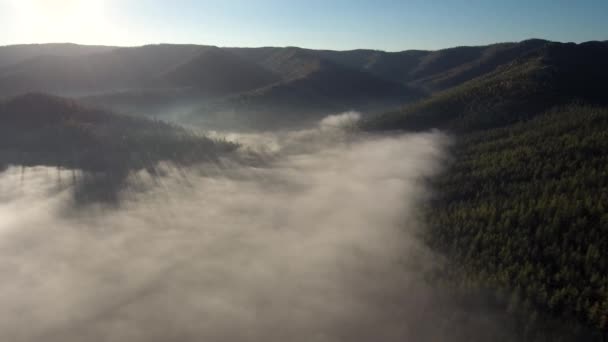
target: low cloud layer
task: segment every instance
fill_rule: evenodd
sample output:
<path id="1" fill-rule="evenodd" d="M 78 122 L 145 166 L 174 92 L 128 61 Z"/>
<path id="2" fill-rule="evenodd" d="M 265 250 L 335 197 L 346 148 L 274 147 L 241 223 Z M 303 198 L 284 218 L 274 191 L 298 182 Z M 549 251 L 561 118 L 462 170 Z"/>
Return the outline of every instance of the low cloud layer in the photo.
<path id="1" fill-rule="evenodd" d="M 167 164 L 163 178 L 155 179 L 142 172 L 129 179 L 135 191 L 126 191 L 119 208 L 72 207 L 71 187 L 65 179 L 58 185 L 57 170 L 45 168 L 21 170 L 13 167 L 0 175 L 0 335 L 2 341 L 24 342 L 121 341 L 309 341 L 445 341 L 447 332 L 433 321 L 439 314 L 434 292 L 423 281 L 424 273 L 438 261 L 416 238 L 422 228 L 417 207 L 427 195 L 423 180 L 440 170 L 446 137 L 438 133 L 382 137 L 353 136 L 342 128 L 357 117 L 352 114 L 325 119 L 317 129 L 273 135 L 226 136 L 244 142 L 243 155 L 265 155 L 263 164 L 225 161 L 223 167 L 204 165 L 188 170 L 176 170 Z"/>

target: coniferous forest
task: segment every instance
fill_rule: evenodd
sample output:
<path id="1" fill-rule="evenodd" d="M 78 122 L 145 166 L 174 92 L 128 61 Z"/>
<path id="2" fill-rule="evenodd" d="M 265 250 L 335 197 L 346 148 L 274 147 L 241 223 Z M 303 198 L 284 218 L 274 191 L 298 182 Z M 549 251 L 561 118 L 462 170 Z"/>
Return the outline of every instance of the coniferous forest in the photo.
<path id="1" fill-rule="evenodd" d="M 427 218 L 430 228 L 425 237 L 430 246 L 444 255 L 447 261 L 437 278 L 464 298 L 483 291 L 498 310 L 515 321 L 518 341 L 605 341 L 608 337 L 608 174 L 608 96 L 606 92 L 608 44 L 596 42 L 578 45 L 551 43 L 491 72 L 407 106 L 369 119 L 361 127 L 373 131 L 416 131 L 439 127 L 452 134 L 449 165 L 441 176 L 431 181 L 436 196 L 427 205 Z"/>
<path id="2" fill-rule="evenodd" d="M 608 108 L 574 105 L 551 110 L 528 122 L 468 135 L 453 146 L 455 157 L 447 172 L 433 183 L 439 196 L 431 202 L 432 214 L 428 216 L 431 228 L 427 237 L 430 245 L 448 256 L 449 262 L 444 271 L 446 278 L 458 284 L 460 290 L 493 289 L 497 305 L 517 317 L 521 331 L 545 340 L 554 341 L 582 338 L 592 340 L 605 336 L 608 323 L 608 261 L 605 256 L 608 249 L 608 167 Z"/>

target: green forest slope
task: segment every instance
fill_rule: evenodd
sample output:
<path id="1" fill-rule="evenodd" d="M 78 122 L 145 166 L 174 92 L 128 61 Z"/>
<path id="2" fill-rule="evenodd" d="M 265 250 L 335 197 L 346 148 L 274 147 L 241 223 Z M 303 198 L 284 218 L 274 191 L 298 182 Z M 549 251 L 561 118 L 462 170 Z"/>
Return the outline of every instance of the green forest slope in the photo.
<path id="1" fill-rule="evenodd" d="M 447 257 L 448 265 L 440 277 L 463 296 L 489 292 L 494 304 L 519 322 L 517 341 L 605 341 L 608 337 L 608 198 L 608 99 L 605 86 L 608 81 L 608 44 L 600 42 L 577 44 L 552 43 L 489 74 L 472 80 L 401 109 L 380 115 L 362 123 L 362 128 L 373 131 L 398 130 L 412 131 L 442 128 L 455 137 L 450 153 L 452 160 L 444 175 L 432 181 L 437 197 L 428 204 L 430 229 L 426 237 L 429 244 Z"/>
<path id="2" fill-rule="evenodd" d="M 538 333 L 555 332 L 548 340 L 558 341 L 562 338 L 598 340 L 608 327 L 608 211 L 608 108 L 569 106 L 547 112 L 531 121 L 506 127 L 487 130 L 462 137 L 452 151 L 455 158 L 447 173 L 433 184 L 439 195 L 431 204 L 433 214 L 429 216 L 431 230 L 427 237 L 430 245 L 447 256 L 450 261 L 446 270 L 451 284 L 457 283 L 463 289 L 492 289 L 501 296 L 499 305 L 520 317 L 522 332 Z"/>

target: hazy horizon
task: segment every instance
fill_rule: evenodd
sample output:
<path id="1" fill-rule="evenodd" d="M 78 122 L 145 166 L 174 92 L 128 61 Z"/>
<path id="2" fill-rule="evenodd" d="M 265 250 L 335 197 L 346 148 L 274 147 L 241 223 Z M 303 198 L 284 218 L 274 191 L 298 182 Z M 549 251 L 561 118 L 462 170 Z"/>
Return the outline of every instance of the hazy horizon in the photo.
<path id="1" fill-rule="evenodd" d="M 96 44 L 84 44 L 67 41 L 63 41 L 39 43 L 20 43 L 0 45 L 0 47 L 23 46 L 46 45 L 65 45 L 88 46 L 95 46 L 123 48 L 135 48 L 149 46 L 167 45 L 182 46 L 186 45 L 201 46 L 208 46 L 222 48 L 240 48 L 251 49 L 274 48 L 297 48 L 311 50 L 343 51 L 369 50 L 386 52 L 390 53 L 394 52 L 415 51 L 437 51 L 454 48 L 463 47 L 470 47 L 485 46 L 499 44 L 518 43 L 530 40 L 541 40 L 559 43 L 571 43 L 580 44 L 588 42 L 599 41 L 599 42 L 608 41 L 608 39 L 601 39 L 577 41 L 562 41 L 552 40 L 545 38 L 532 37 L 517 41 L 498 41 L 485 44 L 476 44 L 450 45 L 435 49 L 411 48 L 400 50 L 386 50 L 370 48 L 364 46 L 350 49 L 335 49 L 315 48 L 293 45 L 283 45 L 285 46 L 271 45 L 243 46 L 232 46 L 216 45 L 205 43 L 175 43 L 169 42 L 149 43 L 138 45 L 118 45 Z"/>
<path id="2" fill-rule="evenodd" d="M 6 27 L 0 34 L 0 45 L 31 43 L 73 42 L 86 45 L 137 46 L 169 42 L 173 44 L 193 43 L 227 47 L 296 46 L 312 49 L 349 50 L 361 48 L 388 51 L 419 50 L 435 50 L 455 46 L 485 45 L 496 42 L 520 41 L 533 37 L 555 41 L 579 42 L 608 39 L 597 32 L 608 32 L 608 27 L 603 14 L 608 12 L 608 3 L 593 0 L 577 2 L 575 6 L 568 2 L 542 0 L 532 4 L 521 1 L 505 3 L 494 1 L 461 2 L 453 0 L 430 4 L 419 1 L 404 3 L 387 0 L 372 3 L 368 2 L 351 3 L 346 1 L 335 1 L 329 4 L 319 1 L 302 3 L 267 0 L 255 4 L 237 0 L 225 1 L 197 1 L 181 0 L 170 4 L 155 0 L 135 1 L 95 0 L 91 1 L 65 0 L 0 0 L 0 18 Z"/>

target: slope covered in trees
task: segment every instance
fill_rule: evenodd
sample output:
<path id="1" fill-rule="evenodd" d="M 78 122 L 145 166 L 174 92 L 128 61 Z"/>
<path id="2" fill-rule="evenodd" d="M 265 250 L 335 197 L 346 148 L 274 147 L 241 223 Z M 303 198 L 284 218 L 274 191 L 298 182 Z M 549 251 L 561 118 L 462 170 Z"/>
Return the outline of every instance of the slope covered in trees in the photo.
<path id="1" fill-rule="evenodd" d="M 62 54 L 58 51 L 53 54 L 44 54 L 25 59 L 0 69 L 0 96 L 10 96 L 33 91 L 58 94 L 87 94 L 126 89 L 143 89 L 168 86 L 166 82 L 161 76 L 165 73 L 197 56 L 209 47 L 204 46 L 190 45 L 166 45 L 162 44 L 137 47 L 114 48 L 91 54 Z"/>
<path id="2" fill-rule="evenodd" d="M 608 80 L 608 44 L 591 42 L 578 45 L 552 43 L 491 73 L 398 110 L 380 115 L 363 123 L 362 127 L 369 130 L 423 130 L 439 127 L 453 133 L 455 141 L 451 149 L 452 161 L 443 175 L 432 181 L 437 197 L 428 204 L 430 229 L 426 237 L 429 244 L 447 257 L 448 263 L 438 278 L 453 287 L 455 292 L 465 297 L 488 291 L 490 302 L 511 315 L 518 323 L 516 340 L 539 341 L 599 341 L 608 338 L 608 264 L 604 251 L 608 250 L 608 220 L 606 204 L 608 200 L 608 99 L 605 95 L 605 85 Z"/>
<path id="3" fill-rule="evenodd" d="M 56 166 L 96 171 L 121 171 L 140 168 L 153 167 L 155 162 L 165 160 L 183 163 L 188 163 L 210 159 L 232 148 L 231 144 L 224 143 L 191 133 L 180 127 L 161 122 L 123 116 L 100 110 L 83 106 L 71 100 L 40 94 L 26 94 L 0 103 L 0 138 L 3 164 L 38 165 Z"/>
<path id="4" fill-rule="evenodd" d="M 198 45 L 175 45 L 165 44 L 136 47 L 103 47 L 60 44 L 0 47 L 0 97 L 8 97 L 32 91 L 50 93 L 62 96 L 76 96 L 96 106 L 103 106 L 113 110 L 140 115 L 162 116 L 163 112 L 173 113 L 176 108 L 197 122 L 208 122 L 218 117 L 230 118 L 234 114 L 251 122 L 266 121 L 264 116 L 284 122 L 296 120 L 305 121 L 341 110 L 377 111 L 407 103 L 426 95 L 455 87 L 479 77 L 491 78 L 492 74 L 522 63 L 532 55 L 541 53 L 551 42 L 535 39 L 516 43 L 503 43 L 484 46 L 465 46 L 433 51 L 412 50 L 397 52 L 366 50 L 338 51 L 305 49 L 294 47 L 226 48 Z M 176 116 L 171 114 L 162 118 L 172 120 Z"/>
<path id="5" fill-rule="evenodd" d="M 384 79 L 411 85 L 427 91 L 434 92 L 458 85 L 474 78 L 491 72 L 501 66 L 542 48 L 550 42 L 538 39 L 533 39 L 515 43 L 502 43 L 483 46 L 463 46 L 434 51 L 412 50 L 397 52 L 389 52 L 363 49 L 346 51 L 316 50 L 293 48 L 234 48 L 230 50 L 255 62 L 265 64 L 270 68 L 276 67 L 276 64 L 295 52 L 304 53 L 347 67 L 365 72 Z M 289 72 L 295 68 L 288 68 Z"/>
<path id="6" fill-rule="evenodd" d="M 26 94 L 0 103 L 0 170 L 12 165 L 31 166 L 46 166 L 76 170 L 82 170 L 89 175 L 94 175 L 93 180 L 103 181 L 99 187 L 110 194 L 118 188 L 131 171 L 146 169 L 154 173 L 158 162 L 167 161 L 182 165 L 215 160 L 220 156 L 235 149 L 234 144 L 213 140 L 190 132 L 180 127 L 161 122 L 118 115 L 113 113 L 83 106 L 71 100 L 40 94 Z"/>
<path id="7" fill-rule="evenodd" d="M 237 93 L 263 87 L 279 81 L 279 77 L 268 70 L 257 65 L 244 60 L 229 52 L 218 48 L 207 48 L 197 56 L 191 60 L 174 68 L 161 77 L 178 86 L 199 88 L 201 91 L 210 93 L 223 94 Z"/>
<path id="8" fill-rule="evenodd" d="M 238 125 L 269 129 L 311 123 L 325 116 L 353 109 L 362 110 L 374 110 L 394 107 L 422 97 L 422 92 L 399 83 L 382 79 L 373 75 L 337 64 L 315 56 L 301 49 L 292 48 L 267 56 L 260 64 L 283 77 L 282 81 L 251 91 L 209 102 L 191 113 L 192 121 L 202 120 L 204 126 L 226 127 Z"/>
<path id="9" fill-rule="evenodd" d="M 17 84 L 22 91 L 66 91 L 70 87 L 78 91 L 88 90 L 99 91 L 109 88 L 145 88 L 162 85 L 162 76 L 183 65 L 194 64 L 188 70 L 195 70 L 199 78 L 209 73 L 217 72 L 215 65 L 223 60 L 209 60 L 210 56 L 224 56 L 233 62 L 235 55 L 248 62 L 281 75 L 284 80 L 300 77 L 316 69 L 320 62 L 331 63 L 348 69 L 360 71 L 381 79 L 409 85 L 425 91 L 435 92 L 459 85 L 474 78 L 488 74 L 503 66 L 541 50 L 552 43 L 544 40 L 533 39 L 515 43 L 502 43 L 483 46 L 465 46 L 433 51 L 411 50 L 396 52 L 365 50 L 340 51 L 303 49 L 294 47 L 226 48 L 198 45 L 176 45 L 166 44 L 129 47 L 84 46 L 72 44 L 52 44 L 9 46 L 0 47 L 0 86 L 5 82 L 13 83 L 12 88 L 7 86 L 0 95 L 7 95 L 7 91 L 17 91 Z M 54 85 L 61 85 L 60 89 Z M 235 61 L 234 66 L 239 67 Z"/>
<path id="10" fill-rule="evenodd" d="M 446 268 L 450 282 L 468 290 L 491 289 L 496 292 L 496 299 L 505 309 L 519 317 L 521 338 L 548 334 L 548 340 L 598 340 L 608 333 L 608 262 L 605 253 L 608 248 L 608 159 L 608 108 L 579 106 L 575 105 L 549 111 L 530 121 L 462 136 L 453 151 L 454 160 L 447 173 L 434 183 L 439 196 L 432 203 L 432 215 L 428 215 L 431 229 L 427 238 L 431 246 L 448 256 L 450 261 Z"/>
<path id="11" fill-rule="evenodd" d="M 578 45 L 572 44 L 551 43 L 539 50 L 500 68 L 490 74 L 471 80 L 457 87 L 451 88 L 402 109 L 380 115 L 365 124 L 369 129 L 392 130 L 398 129 L 417 130 L 438 127 L 463 132 L 498 127 L 528 119 L 556 105 L 569 103 L 576 100 L 600 104 L 608 104 L 608 99 L 605 95 L 604 86 L 608 80 L 608 43 L 590 42 Z"/>
<path id="12" fill-rule="evenodd" d="M 82 56 L 110 51 L 115 49 L 115 47 L 107 46 L 101 46 L 83 45 L 64 43 L 56 43 L 52 44 L 28 44 L 4 46 L 0 46 L 0 68 L 11 65 L 40 56 L 49 56 L 53 55 L 60 56 Z"/>

